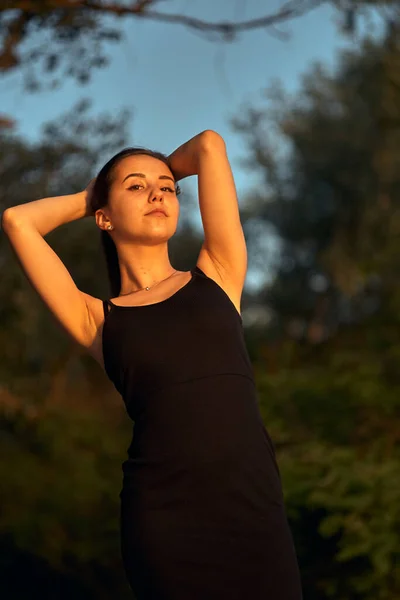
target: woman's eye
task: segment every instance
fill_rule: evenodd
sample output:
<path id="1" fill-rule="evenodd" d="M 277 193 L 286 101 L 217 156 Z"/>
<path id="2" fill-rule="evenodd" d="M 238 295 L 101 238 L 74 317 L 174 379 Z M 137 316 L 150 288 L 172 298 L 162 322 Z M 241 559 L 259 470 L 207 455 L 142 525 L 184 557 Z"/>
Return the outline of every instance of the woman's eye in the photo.
<path id="1" fill-rule="evenodd" d="M 136 190 L 142 187 L 144 187 L 140 184 L 134 184 L 127 188 L 129 190 Z M 166 190 L 172 193 L 175 193 L 176 191 L 176 190 L 168 186 L 166 186 L 162 188 L 162 190 Z"/>

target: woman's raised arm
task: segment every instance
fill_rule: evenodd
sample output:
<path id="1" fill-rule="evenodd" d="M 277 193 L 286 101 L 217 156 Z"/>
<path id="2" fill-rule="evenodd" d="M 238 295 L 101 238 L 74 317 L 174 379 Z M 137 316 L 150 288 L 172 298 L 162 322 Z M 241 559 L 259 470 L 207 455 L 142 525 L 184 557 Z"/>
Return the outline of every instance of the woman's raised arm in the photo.
<path id="1" fill-rule="evenodd" d="M 237 299 L 239 305 L 247 270 L 247 249 L 241 222 L 235 184 L 227 154 L 224 140 L 219 134 L 212 130 L 205 130 L 180 146 L 168 157 L 170 168 L 177 180 L 197 173 L 198 179 L 199 205 L 203 226 L 205 239 L 198 258 L 198 266 L 207 273 L 213 273 Z"/>
<path id="2" fill-rule="evenodd" d="M 90 215 L 87 203 L 87 189 L 80 193 L 62 196 L 45 198 L 6 209 L 2 216 L 2 228 L 12 247 L 28 280 L 66 332 L 80 345 L 89 348 L 96 334 L 88 306 L 88 301 L 91 297 L 78 289 L 70 274 L 62 261 L 46 241 L 43 236 L 61 225 Z"/>

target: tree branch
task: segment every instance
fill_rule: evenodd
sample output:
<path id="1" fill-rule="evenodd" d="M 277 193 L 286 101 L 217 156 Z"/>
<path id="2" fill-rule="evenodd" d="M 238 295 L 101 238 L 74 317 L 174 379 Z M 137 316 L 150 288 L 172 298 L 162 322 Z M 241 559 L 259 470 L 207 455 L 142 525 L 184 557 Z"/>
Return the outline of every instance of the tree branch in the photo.
<path id="1" fill-rule="evenodd" d="M 234 21 L 211 22 L 181 14 L 173 14 L 163 13 L 146 9 L 154 4 L 154 0 L 144 0 L 131 7 L 124 7 L 114 3 L 102 3 L 91 0 L 78 0 L 77 4 L 96 11 L 106 12 L 120 16 L 131 15 L 152 20 L 175 24 L 180 24 L 192 29 L 214 32 L 220 34 L 226 39 L 232 39 L 237 33 L 245 31 L 263 28 L 288 20 L 298 17 L 327 2 L 329 0 L 293 0 L 284 4 L 282 8 L 276 12 L 259 18 L 233 22 Z"/>
<path id="2" fill-rule="evenodd" d="M 327 0 L 292 0 L 286 3 L 276 12 L 259 18 L 240 21 L 228 21 L 212 22 L 180 14 L 167 14 L 150 9 L 162 0 L 138 0 L 130 6 L 122 5 L 117 2 L 104 2 L 97 0 L 19 0 L 12 2 L 5 0 L 0 0 L 0 13 L 9 10 L 20 10 L 23 14 L 38 15 L 45 15 L 61 9 L 75 11 L 81 8 L 98 13 L 115 15 L 119 17 L 130 16 L 173 24 L 180 24 L 193 29 L 218 33 L 226 39 L 232 39 L 234 35 L 240 32 L 268 27 L 286 20 L 298 17 L 329 1 Z"/>
<path id="3" fill-rule="evenodd" d="M 45 71 L 51 72 L 61 64 L 70 63 L 62 77 L 74 76 L 80 83 L 87 83 L 91 70 L 107 64 L 107 58 L 101 51 L 102 42 L 119 41 L 123 35 L 120 27 L 112 29 L 106 27 L 101 17 L 108 16 L 142 19 L 180 25 L 203 34 L 213 34 L 212 38 L 230 42 L 240 33 L 252 30 L 269 28 L 270 32 L 284 39 L 285 34 L 274 28 L 279 24 L 299 17 L 325 4 L 334 4 L 340 9 L 340 0 L 287 0 L 278 11 L 257 18 L 244 20 L 236 19 L 214 22 L 183 14 L 173 14 L 153 10 L 167 0 L 132 0 L 128 3 L 121 0 L 0 0 L 0 72 L 6 72 L 21 66 L 27 70 L 26 87 L 29 91 L 38 91 L 44 84 L 35 79 L 35 72 L 41 60 Z M 43 48 L 39 45 L 25 52 L 21 52 L 22 43 L 40 31 L 44 33 L 47 28 L 53 35 L 53 40 Z M 379 5 L 382 1 L 392 7 L 397 6 L 398 0 L 352 0 L 352 10 L 359 6 Z M 59 85 L 59 80 L 55 80 L 51 85 Z M 74 60 L 78 52 L 80 59 Z"/>

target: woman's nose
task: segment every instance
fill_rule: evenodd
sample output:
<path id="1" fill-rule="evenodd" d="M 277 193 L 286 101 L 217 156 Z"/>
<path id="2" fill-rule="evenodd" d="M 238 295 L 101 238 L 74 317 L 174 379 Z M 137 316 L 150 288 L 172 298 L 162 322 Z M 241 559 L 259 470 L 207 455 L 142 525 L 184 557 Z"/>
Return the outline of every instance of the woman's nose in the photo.
<path id="1" fill-rule="evenodd" d="M 154 190 L 152 194 L 152 201 L 155 200 L 162 200 L 163 198 L 163 192 L 160 190 Z"/>

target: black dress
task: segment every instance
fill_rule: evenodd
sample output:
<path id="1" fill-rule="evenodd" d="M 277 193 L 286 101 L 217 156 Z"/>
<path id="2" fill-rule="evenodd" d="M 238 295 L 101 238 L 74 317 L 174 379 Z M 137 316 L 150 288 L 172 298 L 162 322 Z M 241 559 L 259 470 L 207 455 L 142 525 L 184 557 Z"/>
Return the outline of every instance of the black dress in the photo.
<path id="1" fill-rule="evenodd" d="M 128 459 L 122 464 L 123 482 L 120 494 L 121 553 L 128 580 L 137 600 L 302 600 L 299 570 L 294 547 L 285 512 L 280 477 L 273 444 L 261 418 L 252 368 L 245 343 L 241 318 L 236 308 L 222 288 L 195 266 L 191 280 L 166 300 L 151 305 L 122 307 L 104 299 L 103 353 L 106 372 L 123 398 L 128 414 L 134 422 L 133 438 L 128 450 Z"/>

